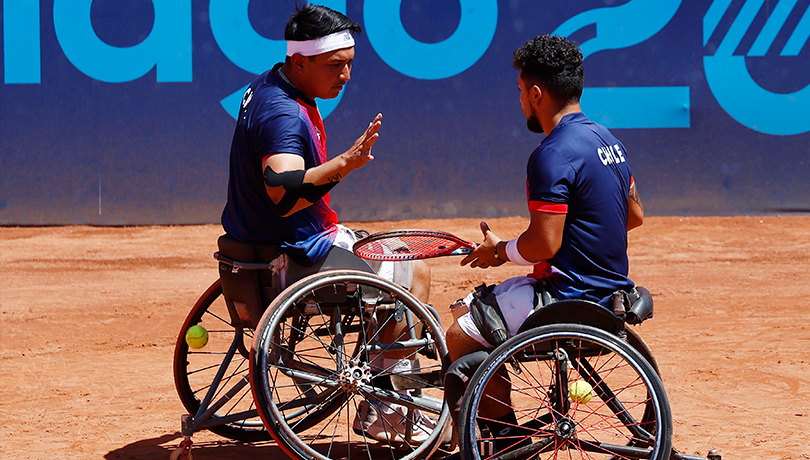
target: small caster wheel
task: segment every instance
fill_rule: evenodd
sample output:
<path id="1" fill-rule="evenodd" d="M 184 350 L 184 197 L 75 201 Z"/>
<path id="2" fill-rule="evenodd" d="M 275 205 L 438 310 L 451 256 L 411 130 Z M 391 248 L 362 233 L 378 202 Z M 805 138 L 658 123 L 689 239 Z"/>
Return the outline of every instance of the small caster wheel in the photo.
<path id="1" fill-rule="evenodd" d="M 712 449 L 708 452 L 707 459 L 710 460 L 721 460 L 721 456 L 716 449 Z"/>
<path id="2" fill-rule="evenodd" d="M 193 460 L 191 452 L 192 441 L 187 438 L 181 442 L 179 447 L 173 451 L 170 456 L 170 460 Z"/>
<path id="3" fill-rule="evenodd" d="M 170 456 L 170 460 L 193 460 L 192 454 L 188 451 L 181 447 L 175 449 Z"/>

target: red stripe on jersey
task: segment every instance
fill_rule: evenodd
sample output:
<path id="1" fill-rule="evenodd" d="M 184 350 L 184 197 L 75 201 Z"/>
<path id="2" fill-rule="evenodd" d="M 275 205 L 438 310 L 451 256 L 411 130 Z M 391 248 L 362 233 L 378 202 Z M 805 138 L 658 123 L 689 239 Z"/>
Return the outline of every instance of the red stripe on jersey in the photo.
<path id="1" fill-rule="evenodd" d="M 538 211 L 550 213 L 555 214 L 567 214 L 568 205 L 565 203 L 555 203 L 539 201 L 529 201 L 528 205 L 529 211 Z"/>
<path id="2" fill-rule="evenodd" d="M 317 108 L 306 103 L 299 98 L 297 101 L 300 107 L 299 114 L 306 124 L 310 133 L 310 136 L 316 148 L 317 166 L 327 162 L 326 135 L 322 119 Z M 330 194 L 328 193 L 311 206 L 311 211 L 323 221 L 333 225 L 337 224 L 339 220 L 337 214 L 330 206 Z"/>
<path id="3" fill-rule="evenodd" d="M 326 135 L 322 119 L 317 108 L 310 105 L 298 98 L 297 101 L 302 110 L 299 112 L 305 122 L 308 126 L 313 142 L 315 143 L 319 159 L 319 165 L 327 161 L 326 142 Z"/>

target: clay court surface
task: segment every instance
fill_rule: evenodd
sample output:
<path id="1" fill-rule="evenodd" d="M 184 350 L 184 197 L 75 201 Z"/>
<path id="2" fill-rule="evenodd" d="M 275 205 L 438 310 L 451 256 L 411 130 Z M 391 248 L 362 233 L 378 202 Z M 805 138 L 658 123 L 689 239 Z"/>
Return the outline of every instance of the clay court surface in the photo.
<path id="1" fill-rule="evenodd" d="M 213 255 L 220 226 L 207 226 L 103 228 L 99 227 L 0 228 L 0 298 L 2 302 L 0 384 L 0 459 L 167 459 L 179 442 L 180 417 L 184 410 L 175 392 L 172 373 L 173 347 L 182 322 L 196 298 L 218 277 Z M 653 350 L 661 368 L 674 417 L 675 446 L 683 452 L 705 454 L 709 448 L 718 448 L 724 459 L 810 459 L 810 276 L 810 216 L 794 217 L 650 218 L 630 235 L 631 279 L 648 288 L 655 298 L 655 317 L 637 328 Z M 513 265 L 484 271 L 458 267 L 459 257 L 429 260 L 433 275 L 431 301 L 441 313 L 446 328 L 451 322 L 448 304 L 482 282 L 495 282 L 527 271 Z M 273 443 L 239 444 L 208 433 L 197 433 L 193 453 L 195 459 L 285 458 Z M 476 219 L 354 223 L 348 225 L 373 231 L 397 228 L 426 228 L 446 230 L 475 241 L 481 240 Z M 524 217 L 488 220 L 492 229 L 503 238 L 516 237 L 528 223 Z"/>

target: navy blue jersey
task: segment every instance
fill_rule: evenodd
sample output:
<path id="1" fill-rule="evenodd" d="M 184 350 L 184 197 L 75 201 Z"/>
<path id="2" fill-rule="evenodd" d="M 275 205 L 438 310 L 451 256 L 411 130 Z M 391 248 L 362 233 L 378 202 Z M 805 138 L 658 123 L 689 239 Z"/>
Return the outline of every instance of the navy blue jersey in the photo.
<path id="1" fill-rule="evenodd" d="M 278 153 L 298 154 L 304 158 L 306 170 L 327 161 L 325 131 L 315 103 L 283 79 L 276 70 L 282 65 L 278 63 L 273 69 L 261 75 L 251 83 L 243 98 L 231 146 L 228 200 L 222 215 L 222 226 L 232 238 L 245 243 L 277 246 L 301 264 L 309 265 L 321 259 L 331 247 L 337 230 L 337 215 L 329 205 L 328 194 L 310 206 L 284 218 L 274 211 L 265 187 L 262 164 L 266 156 Z"/>
<path id="2" fill-rule="evenodd" d="M 605 304 L 611 293 L 617 290 L 632 288 L 634 284 L 628 277 L 627 239 L 628 199 L 632 177 L 625 147 L 605 128 L 587 119 L 582 112 L 566 115 L 531 155 L 527 168 L 527 197 L 530 210 L 567 214 L 561 248 L 549 262 L 556 276 L 549 278 L 559 298 L 581 298 Z M 534 277 L 547 277 L 547 264 L 537 264 Z"/>

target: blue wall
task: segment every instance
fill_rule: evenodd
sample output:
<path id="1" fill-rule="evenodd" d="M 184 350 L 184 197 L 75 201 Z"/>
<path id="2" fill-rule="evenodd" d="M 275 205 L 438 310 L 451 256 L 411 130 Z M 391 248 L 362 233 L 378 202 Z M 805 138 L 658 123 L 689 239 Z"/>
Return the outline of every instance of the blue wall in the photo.
<path id="1" fill-rule="evenodd" d="M 625 144 L 648 215 L 721 215 L 805 212 L 810 211 L 810 0 L 577 0 L 332 0 L 322 2 L 346 13 L 362 25 L 352 79 L 339 100 L 323 102 L 329 151 L 334 155 L 348 147 L 377 112 L 385 114 L 381 138 L 373 151 L 377 159 L 333 190 L 333 203 L 343 220 L 369 220 L 526 215 L 524 182 L 526 158 L 542 137 L 526 130 L 510 56 L 515 48 L 539 33 L 557 32 L 582 43 L 587 81 L 582 107 L 589 117 L 611 128 Z M 0 91 L 0 224 L 176 224 L 217 222 L 224 202 L 234 106 L 247 82 L 284 56 L 283 27 L 293 8 L 294 0 L 3 0 L 3 82 Z"/>

